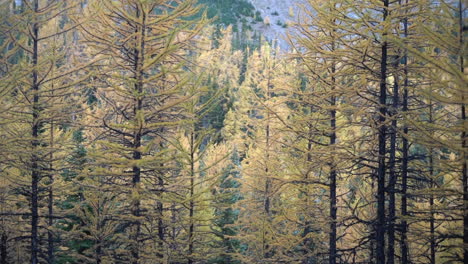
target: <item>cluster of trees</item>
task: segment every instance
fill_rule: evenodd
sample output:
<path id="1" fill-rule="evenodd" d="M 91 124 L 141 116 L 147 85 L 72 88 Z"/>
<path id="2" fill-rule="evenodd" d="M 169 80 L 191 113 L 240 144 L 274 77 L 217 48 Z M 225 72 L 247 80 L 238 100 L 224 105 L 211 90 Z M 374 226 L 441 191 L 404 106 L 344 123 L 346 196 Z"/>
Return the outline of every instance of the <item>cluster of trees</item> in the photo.
<path id="1" fill-rule="evenodd" d="M 328 215 L 329 229 L 328 258 L 331 263 L 342 262 L 395 263 L 458 263 L 467 259 L 467 208 L 466 109 L 467 78 L 464 72 L 466 52 L 466 5 L 461 1 L 385 1 L 308 1 L 309 6 L 294 36 L 299 59 L 305 67 L 308 85 L 296 93 L 300 102 L 311 109 L 304 117 L 310 128 L 302 133 L 308 133 L 311 144 L 313 166 L 319 166 L 313 172 L 319 180 L 324 178 L 328 195 Z"/>
<path id="2" fill-rule="evenodd" d="M 216 20 L 216 24 L 225 25 L 223 26 L 232 25 L 237 26 L 237 24 L 242 18 L 249 17 L 254 17 L 254 13 L 255 9 L 251 2 L 247 0 L 199 0 L 198 3 L 206 6 L 206 11 L 208 18 L 212 18 Z"/>
<path id="3" fill-rule="evenodd" d="M 466 6 L 462 0 L 361 0 L 308 0 L 303 3 L 298 19 L 287 37 L 292 48 L 286 53 L 274 43 L 258 42 L 259 38 L 241 40 L 234 38 L 231 27 L 212 26 L 194 0 L 13 0 L 0 3 L 0 263 L 380 263 L 463 263 L 468 257 L 468 192 L 466 99 L 468 92 L 466 68 Z"/>

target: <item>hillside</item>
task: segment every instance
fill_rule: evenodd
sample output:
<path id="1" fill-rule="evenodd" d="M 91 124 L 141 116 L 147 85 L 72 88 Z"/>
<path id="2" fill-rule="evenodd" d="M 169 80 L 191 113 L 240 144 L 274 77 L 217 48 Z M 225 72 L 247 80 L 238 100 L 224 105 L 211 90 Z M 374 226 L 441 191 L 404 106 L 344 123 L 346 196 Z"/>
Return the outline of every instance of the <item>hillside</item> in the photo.
<path id="1" fill-rule="evenodd" d="M 291 21 L 296 21 L 298 12 L 298 3 L 303 2 L 300 0 L 250 0 L 255 9 L 259 12 L 266 22 L 270 21 L 268 26 L 264 24 L 253 27 L 260 32 L 269 40 L 277 40 L 280 46 L 284 49 L 288 48 L 287 42 L 284 40 L 284 36 Z"/>
<path id="2" fill-rule="evenodd" d="M 199 4 L 204 5 L 206 9 L 209 18 L 214 18 L 213 24 L 225 26 L 230 25 L 234 25 L 234 31 L 243 31 L 258 32 L 264 36 L 268 41 L 276 40 L 283 49 L 288 49 L 287 43 L 283 38 L 291 21 L 296 21 L 298 12 L 298 8 L 297 4 L 303 0 L 199 0 Z"/>

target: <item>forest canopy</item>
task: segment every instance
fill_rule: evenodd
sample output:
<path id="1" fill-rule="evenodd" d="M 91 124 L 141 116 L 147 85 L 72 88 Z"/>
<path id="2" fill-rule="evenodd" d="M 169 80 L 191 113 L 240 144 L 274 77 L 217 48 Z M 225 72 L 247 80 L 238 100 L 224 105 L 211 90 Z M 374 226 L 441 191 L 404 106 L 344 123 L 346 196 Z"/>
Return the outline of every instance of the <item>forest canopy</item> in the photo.
<path id="1" fill-rule="evenodd" d="M 468 257 L 468 125 L 466 107 L 468 103 L 467 46 L 467 3 L 463 0 L 314 0 L 290 1 L 288 22 L 269 20 L 281 15 L 272 3 L 270 16 L 264 18 L 252 0 L 1 0 L 0 5 L 0 264 L 130 263 L 135 264 L 234 264 L 249 263 L 346 264 L 467 263 Z M 280 39 L 268 38 L 271 22 L 286 32 Z"/>

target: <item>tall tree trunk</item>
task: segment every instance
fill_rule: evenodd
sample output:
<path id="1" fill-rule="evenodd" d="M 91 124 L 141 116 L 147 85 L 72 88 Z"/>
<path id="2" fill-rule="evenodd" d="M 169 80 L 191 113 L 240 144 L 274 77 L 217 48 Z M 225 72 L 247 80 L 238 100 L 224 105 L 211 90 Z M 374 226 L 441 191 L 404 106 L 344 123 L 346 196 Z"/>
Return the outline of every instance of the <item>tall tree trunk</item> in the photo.
<path id="1" fill-rule="evenodd" d="M 266 127 L 266 140 L 267 150 L 265 165 L 266 163 L 265 170 L 265 177 L 266 175 L 265 184 L 264 205 L 265 220 L 263 220 L 269 222 L 270 218 L 270 196 L 271 181 L 269 177 L 269 168 L 267 163 L 269 158 L 268 149 L 270 132 L 270 128 L 269 123 Z M 263 257 L 266 259 L 270 256 L 269 251 L 269 244 L 267 241 L 267 232 L 264 227 L 263 233 L 264 231 L 263 240 Z"/>
<path id="2" fill-rule="evenodd" d="M 103 262 L 101 261 L 102 255 L 102 241 L 98 241 L 98 243 L 96 247 L 95 254 L 95 262 L 96 264 L 100 264 Z"/>
<path id="3" fill-rule="evenodd" d="M 32 120 L 32 141 L 31 176 L 31 264 L 38 264 L 38 253 L 39 249 L 38 232 L 38 223 L 39 219 L 38 210 L 38 186 L 40 179 L 39 157 L 38 154 L 40 128 L 42 124 L 39 117 L 40 111 L 39 95 L 38 64 L 39 31 L 38 16 L 39 10 L 39 0 L 34 0 L 33 6 L 34 10 L 34 23 L 32 29 L 32 42 L 33 46 L 32 57 L 32 65 L 33 69 L 32 74 L 32 89 L 33 93 Z"/>
<path id="4" fill-rule="evenodd" d="M 368 250 L 369 250 L 369 254 L 368 262 L 373 264 L 376 263 L 376 239 L 371 239 L 370 240 Z M 371 233 L 371 237 L 373 237 L 375 238 L 376 234 L 376 229 L 375 225 L 367 227 L 370 229 Z M 376 178 L 372 176 L 370 189 L 373 190 L 375 189 L 376 182 Z"/>
<path id="5" fill-rule="evenodd" d="M 335 152 L 335 147 L 337 135 L 336 134 L 336 97 L 335 93 L 336 73 L 336 66 L 333 58 L 331 73 L 332 75 L 331 80 L 332 82 L 330 102 L 331 109 L 329 115 L 330 113 L 330 133 L 329 144 L 331 148 L 331 159 L 329 165 L 330 169 L 329 180 L 329 189 L 330 187 L 329 195 L 330 224 L 329 247 L 329 264 L 336 264 L 337 252 L 336 244 L 337 236 L 337 232 L 336 228 L 337 224 L 337 204 L 336 189 L 337 185 L 336 181 L 337 173 L 335 166 L 336 166 L 334 158 Z M 335 49 L 335 43 L 333 38 L 332 46 L 332 53 Z M 334 39 L 334 29 L 333 31 L 333 37 Z"/>
<path id="6" fill-rule="evenodd" d="M 132 237 L 132 242 L 133 244 L 131 248 L 132 262 L 134 264 L 139 264 L 139 239 L 141 227 L 141 223 L 139 218 L 140 216 L 140 197 L 133 197 L 132 193 L 132 214 L 135 218 L 133 223 L 134 227 Z M 133 166 L 133 172 L 132 187 L 135 193 L 139 193 L 139 187 L 141 179 L 141 168 L 138 166 Z M 136 133 L 134 140 L 134 145 L 133 160 L 141 160 L 141 152 L 138 150 L 141 146 L 141 133 Z M 140 102 L 142 100 L 137 100 Z"/>
<path id="7" fill-rule="evenodd" d="M 270 146 L 270 112 L 267 108 L 267 123 L 265 128 L 266 144 L 265 142 L 266 147 L 265 164 L 265 183 L 264 206 L 264 210 L 266 217 L 266 221 L 269 222 L 271 214 L 270 211 L 270 198 L 271 180 L 269 174 L 270 173 L 269 168 L 269 164 L 270 152 L 269 154 Z M 264 228 L 263 241 L 263 257 L 266 259 L 271 257 L 269 245 L 266 240 L 267 231 Z M 271 78 L 269 71 L 267 87 L 267 92 L 266 101 L 270 100 Z"/>
<path id="8" fill-rule="evenodd" d="M 266 175 L 265 188 L 264 209 L 267 216 L 268 218 L 270 215 L 270 197 L 269 197 L 271 185 L 271 181 L 269 177 L 269 170 L 268 163 L 265 167 L 265 177 Z M 270 126 L 268 122 L 267 125 L 265 129 L 266 141 L 266 163 L 268 162 L 269 158 L 269 144 L 270 130 Z M 269 113 L 267 119 L 269 120 Z"/>
<path id="9" fill-rule="evenodd" d="M 96 217 L 97 221 L 96 222 L 96 232 L 99 236 L 96 242 L 96 248 L 94 254 L 94 259 L 96 264 L 101 264 L 102 262 L 102 251 L 103 239 L 101 231 L 102 231 L 102 224 L 104 220 L 101 215 L 101 206 L 105 203 L 101 201 L 102 197 L 100 196 L 99 195 L 96 211 L 97 216 Z"/>
<path id="10" fill-rule="evenodd" d="M 435 223 L 434 200 L 434 196 L 431 191 L 429 198 L 430 213 L 429 217 L 430 227 L 430 264 L 436 264 L 436 252 L 435 229 Z M 429 150 L 429 167 L 430 187 L 431 189 L 435 187 L 434 176 L 434 150 L 432 145 Z M 433 122 L 433 104 L 431 99 L 429 102 L 429 123 L 432 124 Z"/>
<path id="11" fill-rule="evenodd" d="M 159 238 L 158 246 L 162 253 L 158 253 L 158 257 L 161 259 L 165 258 L 164 257 L 164 224 L 163 220 L 164 212 L 164 206 L 162 202 L 158 200 L 157 204 L 158 222 L 158 240 Z M 164 179 L 162 173 L 164 172 L 161 172 L 161 174 L 158 179 L 158 183 L 160 190 L 160 196 L 163 196 L 161 195 L 164 191 Z M 164 164 L 161 164 L 161 168 L 163 168 Z M 162 144 L 160 144 L 160 145 L 162 149 Z"/>
<path id="12" fill-rule="evenodd" d="M 394 264 L 395 248 L 395 226 L 396 214 L 395 187 L 397 182 L 396 165 L 396 155 L 397 133 L 397 115 L 399 104 L 399 87 L 398 66 L 399 62 L 397 60 L 395 67 L 394 81 L 393 90 L 393 96 L 392 109 L 390 117 L 392 118 L 391 130 L 390 147 L 389 170 L 389 182 L 387 190 L 389 197 L 389 202 L 388 209 L 389 213 L 388 218 L 388 228 L 387 232 L 388 236 L 388 242 L 387 253 L 388 257 L 387 262 L 389 264 Z"/>
<path id="13" fill-rule="evenodd" d="M 194 143 L 195 138 L 194 133 L 195 127 L 193 127 L 190 136 L 190 192 L 189 213 L 189 217 L 190 221 L 189 228 L 189 248 L 188 252 L 189 256 L 188 260 L 188 264 L 193 264 L 194 242 L 194 231 L 195 227 L 194 222 L 194 208 L 195 204 L 193 200 L 194 199 L 195 177 L 195 141 Z"/>
<path id="14" fill-rule="evenodd" d="M 330 163 L 330 198 L 329 196 L 330 202 L 330 226 L 329 249 L 329 264 L 336 264 L 337 254 L 336 242 L 337 238 L 337 204 L 336 189 L 337 185 L 336 181 L 337 173 L 334 161 Z M 330 111 L 331 118 L 330 122 L 331 124 L 332 134 L 330 138 L 330 144 L 331 146 L 335 145 L 336 141 L 336 131 L 335 133 L 336 125 L 336 113 L 335 109 Z M 333 95 L 332 98 L 332 107 L 334 107 L 336 99 Z"/>
<path id="15" fill-rule="evenodd" d="M 171 263 L 171 257 L 172 252 L 176 252 L 178 247 L 178 245 L 173 241 L 176 241 L 177 233 L 177 225 L 176 227 L 178 211 L 177 210 L 176 203 L 172 202 L 169 210 L 171 214 L 170 219 L 171 217 L 170 223 L 171 225 L 170 232 L 168 232 L 168 237 L 170 238 L 171 242 L 172 243 L 168 243 L 169 248 L 171 252 L 168 255 L 167 260 L 163 263 L 166 264 Z"/>
<path id="16" fill-rule="evenodd" d="M 50 143 L 51 151 L 50 153 L 49 170 L 48 203 L 48 247 L 47 254 L 48 258 L 47 260 L 49 264 L 54 263 L 54 244 L 53 229 L 52 231 L 53 225 L 53 200 L 54 202 L 53 193 L 53 186 L 54 180 L 53 169 L 53 155 L 54 125 L 52 120 L 50 131 Z"/>
<path id="17" fill-rule="evenodd" d="M 311 219 L 311 215 L 307 214 L 304 224 L 305 224 L 302 236 L 304 238 L 303 243 L 303 252 L 306 257 L 305 258 L 302 263 L 307 264 L 312 263 L 313 259 L 311 256 L 308 256 L 310 248 L 312 241 L 310 238 L 306 238 L 308 234 L 312 232 L 311 225 L 312 223 Z M 307 155 L 306 159 L 307 163 L 307 166 L 310 166 L 312 159 L 312 152 L 311 154 L 313 144 L 312 140 L 313 132 L 313 126 L 309 121 L 308 128 L 308 132 Z M 307 183 L 306 185 L 306 190 L 303 194 L 305 197 L 305 202 L 308 208 L 310 206 L 310 202 L 311 198 L 309 195 L 309 188 Z M 306 183 L 309 179 L 310 172 L 307 172 L 305 176 L 305 181 Z M 313 110 L 312 106 L 310 108 L 310 114 Z"/>
<path id="18" fill-rule="evenodd" d="M 430 207 L 430 264 L 436 264 L 436 247 L 435 228 L 435 220 L 434 215 L 435 217 L 434 208 L 434 195 L 431 194 L 429 203 Z M 431 184 L 432 186 L 432 182 L 431 180 Z"/>
<path id="19" fill-rule="evenodd" d="M 434 200 L 434 196 L 432 193 L 429 198 L 430 214 L 430 243 L 430 264 L 436 264 L 436 251 L 435 224 Z M 433 174 L 433 169 L 432 152 L 430 157 L 431 161 L 430 168 L 431 174 Z M 431 188 L 435 187 L 434 186 L 434 183 L 432 179 L 431 180 Z"/>
<path id="20" fill-rule="evenodd" d="M 158 222 L 158 237 L 159 241 L 158 242 L 158 246 L 161 251 L 161 253 L 158 253 L 158 257 L 161 259 L 165 258 L 164 257 L 164 228 L 163 215 L 164 207 L 162 202 L 158 201 L 157 205 L 158 217 L 159 217 Z M 163 181 L 164 180 L 160 179 L 160 182 L 163 183 Z"/>
<path id="21" fill-rule="evenodd" d="M 378 152 L 377 191 L 377 212 L 376 235 L 376 256 L 378 264 L 385 264 L 385 224 L 386 220 L 385 213 L 385 185 L 386 163 L 385 157 L 386 155 L 386 138 L 387 128 L 386 124 L 387 116 L 387 109 L 386 105 L 387 95 L 387 87 L 386 83 L 387 73 L 387 54 L 388 44 L 386 39 L 387 33 L 385 30 L 382 37 L 381 55 L 380 76 L 379 107 L 378 132 Z M 388 14 L 389 0 L 383 0 L 383 24 L 386 24 Z"/>
<path id="22" fill-rule="evenodd" d="M 402 147 L 402 153 L 401 176 L 402 181 L 401 194 L 401 236 L 400 241 L 401 259 L 401 263 L 404 264 L 408 263 L 408 254 L 407 237 L 408 225 L 406 219 L 408 215 L 407 208 L 407 190 L 408 168 L 408 162 L 409 146 L 407 137 L 408 133 L 408 127 L 405 123 L 403 126 Z M 408 83 L 409 85 L 408 76 L 408 62 L 407 49 L 404 52 L 404 58 L 403 73 L 404 77 L 403 88 L 403 96 L 402 109 L 403 115 L 406 115 L 408 111 Z M 405 0 L 405 16 L 403 21 L 404 33 L 404 38 L 408 38 L 408 16 L 406 8 L 407 8 L 409 0 Z"/>
<path id="23" fill-rule="evenodd" d="M 5 231 L 2 231 L 1 235 L 0 236 L 0 264 L 8 264 L 8 237 Z"/>
<path id="24" fill-rule="evenodd" d="M 161 251 L 157 253 L 157 257 L 161 260 L 165 259 L 164 258 L 164 243 L 165 235 L 164 231 L 165 231 L 164 223 L 163 219 L 164 215 L 164 205 L 161 199 L 162 199 L 162 195 L 164 192 L 164 171 L 163 169 L 159 171 L 160 175 L 158 177 L 158 183 L 157 183 L 159 188 L 158 192 L 157 192 L 159 200 L 157 200 L 156 205 L 156 212 L 158 216 L 157 222 L 158 230 L 157 235 L 158 233 L 158 249 Z M 159 147 L 160 151 L 162 151 L 164 147 L 164 146 L 163 142 L 160 142 Z M 164 168 L 164 163 L 162 162 L 159 164 L 160 168 Z M 161 134 L 163 134 L 165 129 L 161 129 Z"/>
<path id="25" fill-rule="evenodd" d="M 142 97 L 143 87 L 143 70 L 144 60 L 145 38 L 145 10 L 140 10 L 140 6 L 136 2 L 136 17 L 141 19 L 141 25 L 135 25 L 135 32 L 136 46 L 134 50 L 134 69 L 135 73 L 134 77 L 135 83 L 134 89 L 136 94 L 134 105 L 134 116 L 136 124 L 138 124 L 134 131 L 133 154 L 133 160 L 136 161 L 141 160 L 142 156 L 140 148 L 142 139 L 143 121 L 139 119 L 139 113 L 141 112 L 143 105 Z M 133 232 L 131 254 L 133 259 L 132 264 L 138 264 L 140 256 L 139 242 L 141 229 L 140 212 L 140 197 L 132 197 L 132 214 L 135 218 L 134 223 L 134 228 Z M 133 172 L 132 187 L 134 192 L 138 193 L 140 188 L 141 174 L 141 169 L 138 164 L 133 167 Z"/>
<path id="26" fill-rule="evenodd" d="M 463 225 L 464 229 L 463 234 L 463 257 L 465 261 L 468 260 L 468 166 L 467 155 L 468 147 L 467 142 L 466 119 L 465 92 L 461 86 L 460 88 L 462 89 L 461 94 L 461 98 L 462 102 L 461 107 L 461 119 L 463 126 L 463 130 L 461 134 L 461 140 L 462 150 L 461 157 L 462 163 L 461 167 L 462 171 L 463 199 Z M 463 5 L 462 0 L 459 0 L 458 4 L 459 18 L 459 40 L 460 48 L 463 50 L 464 41 L 463 36 L 464 18 Z M 464 75 L 464 54 L 462 53 L 460 57 L 460 70 Z"/>
<path id="27" fill-rule="evenodd" d="M 51 120 L 50 125 L 50 136 L 49 143 L 50 147 L 49 164 L 49 169 L 48 204 L 48 235 L 47 242 L 48 240 L 47 251 L 47 260 L 49 264 L 54 264 L 54 240 L 53 225 L 54 203 L 54 169 L 53 163 L 54 155 L 54 120 Z M 51 84 L 52 92 L 52 98 L 54 95 L 54 90 L 55 88 L 53 80 Z M 54 75 L 55 65 L 54 64 L 51 73 L 53 77 Z M 54 47 L 53 52 L 54 58 L 56 55 L 56 50 Z M 54 45 L 57 45 L 57 40 L 54 36 Z M 47 4 L 51 4 L 51 0 L 49 0 Z"/>

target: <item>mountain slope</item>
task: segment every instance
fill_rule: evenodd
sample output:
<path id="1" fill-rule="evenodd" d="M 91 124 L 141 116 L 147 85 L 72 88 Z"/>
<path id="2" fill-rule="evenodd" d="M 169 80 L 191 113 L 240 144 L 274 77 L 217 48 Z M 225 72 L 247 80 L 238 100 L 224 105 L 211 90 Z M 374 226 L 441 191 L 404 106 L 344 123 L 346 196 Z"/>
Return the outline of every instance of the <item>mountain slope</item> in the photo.
<path id="1" fill-rule="evenodd" d="M 223 26 L 234 25 L 234 32 L 241 31 L 246 31 L 257 32 L 264 36 L 269 41 L 275 41 L 284 49 L 288 49 L 287 41 L 284 38 L 291 21 L 296 21 L 299 10 L 298 4 L 306 0 L 199 0 L 198 3 L 204 6 L 204 10 L 206 10 L 209 18 L 216 18 L 212 23 Z"/>
<path id="2" fill-rule="evenodd" d="M 250 0 L 255 9 L 259 12 L 264 19 L 263 25 L 258 25 L 254 26 L 254 29 L 262 33 L 269 41 L 276 40 L 280 46 L 284 49 L 288 48 L 287 42 L 284 40 L 284 36 L 287 30 L 288 25 L 290 25 L 291 21 L 296 21 L 298 12 L 298 4 L 304 0 Z"/>

